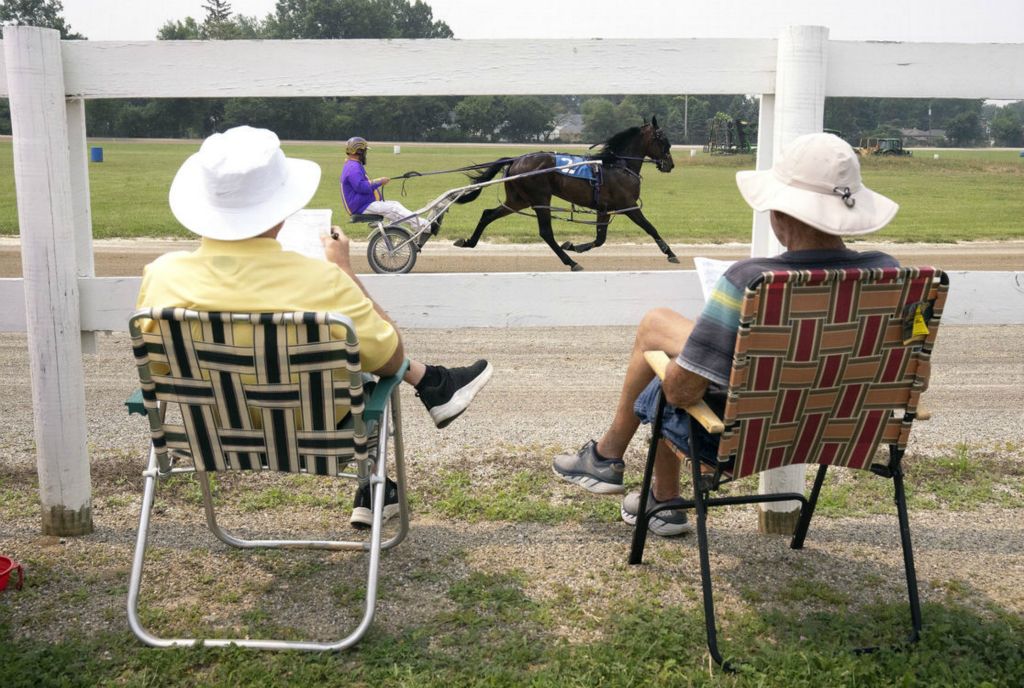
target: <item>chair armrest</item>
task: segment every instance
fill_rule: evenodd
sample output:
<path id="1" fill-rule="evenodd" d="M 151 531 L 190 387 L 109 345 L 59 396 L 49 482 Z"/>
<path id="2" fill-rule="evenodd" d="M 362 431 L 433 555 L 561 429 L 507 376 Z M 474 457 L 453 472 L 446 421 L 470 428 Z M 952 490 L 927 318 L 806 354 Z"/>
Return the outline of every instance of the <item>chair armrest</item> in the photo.
<path id="1" fill-rule="evenodd" d="M 721 434 L 724 430 L 724 422 L 701 400 L 682 409 L 701 424 L 710 434 Z M 669 360 L 668 354 L 661 351 L 644 351 L 644 358 L 660 380 L 664 381 Z"/>
<path id="2" fill-rule="evenodd" d="M 147 416 L 147 412 L 144 405 L 143 397 L 141 388 L 137 388 L 125 401 L 124 403 L 127 408 L 128 415 L 136 414 L 144 416 Z"/>
<path id="3" fill-rule="evenodd" d="M 364 408 L 363 416 L 366 421 L 378 421 L 383 413 L 384 409 L 391 394 L 395 387 L 402 382 L 409 365 L 409 361 L 407 358 L 396 373 L 391 376 L 379 378 Z"/>

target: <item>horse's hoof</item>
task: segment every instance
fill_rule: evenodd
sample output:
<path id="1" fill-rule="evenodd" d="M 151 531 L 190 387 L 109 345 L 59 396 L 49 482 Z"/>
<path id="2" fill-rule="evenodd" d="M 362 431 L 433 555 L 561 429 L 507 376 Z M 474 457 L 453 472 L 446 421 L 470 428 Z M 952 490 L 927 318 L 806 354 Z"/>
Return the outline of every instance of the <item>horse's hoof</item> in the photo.
<path id="1" fill-rule="evenodd" d="M 566 241 L 561 244 L 560 248 L 565 251 L 570 251 L 574 250 L 574 246 L 572 242 Z"/>
<path id="2" fill-rule="evenodd" d="M 582 271 L 585 269 L 580 264 L 576 263 L 572 263 L 570 267 L 571 271 Z"/>
<path id="3" fill-rule="evenodd" d="M 462 238 L 458 238 L 454 243 L 454 247 L 472 248 L 468 244 L 466 240 Z"/>
<path id="4" fill-rule="evenodd" d="M 677 256 L 673 255 L 671 255 L 667 257 L 668 262 L 677 264 L 680 262 Z"/>

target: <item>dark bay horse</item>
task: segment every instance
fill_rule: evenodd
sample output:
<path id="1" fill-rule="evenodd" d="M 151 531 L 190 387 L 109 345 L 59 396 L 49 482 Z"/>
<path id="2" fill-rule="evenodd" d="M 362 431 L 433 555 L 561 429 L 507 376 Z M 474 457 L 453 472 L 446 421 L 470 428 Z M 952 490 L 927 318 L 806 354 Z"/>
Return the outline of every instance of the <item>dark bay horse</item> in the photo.
<path id="1" fill-rule="evenodd" d="M 674 167 L 670 143 L 663 131 L 659 129 L 656 118 L 649 123 L 627 129 L 614 135 L 603 144 L 597 154 L 588 158 L 603 162 L 598 174 L 601 183 L 596 188 L 590 180 L 577 178 L 554 172 L 504 182 L 506 200 L 500 206 L 484 210 L 472 237 L 455 241 L 456 246 L 471 248 L 476 246 L 485 228 L 493 221 L 531 207 L 537 218 L 540 236 L 565 265 L 576 271 L 584 269 L 568 256 L 565 251 L 584 252 L 605 243 L 608 224 L 615 213 L 624 214 L 649 234 L 671 263 L 679 263 L 678 258 L 639 209 L 642 163 L 646 157 L 654 161 L 659 171 L 669 173 Z M 551 196 L 556 196 L 575 205 L 596 210 L 596 232 L 594 241 L 574 245 L 568 241 L 560 246 L 555 241 L 551 220 Z M 504 169 L 506 177 L 557 167 L 554 153 L 538 152 L 500 159 L 476 175 L 470 175 L 474 183 L 490 181 Z M 475 200 L 483 189 L 478 189 L 465 194 L 454 202 L 461 204 Z"/>

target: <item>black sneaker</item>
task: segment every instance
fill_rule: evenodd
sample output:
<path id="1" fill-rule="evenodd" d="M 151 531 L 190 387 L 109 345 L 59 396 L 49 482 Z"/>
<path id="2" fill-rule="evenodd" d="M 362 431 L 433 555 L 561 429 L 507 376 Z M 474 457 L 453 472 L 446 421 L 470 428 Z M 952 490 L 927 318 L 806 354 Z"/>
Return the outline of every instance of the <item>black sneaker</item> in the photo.
<path id="1" fill-rule="evenodd" d="M 355 495 L 353 509 L 350 520 L 351 525 L 357 529 L 369 529 L 372 525 L 372 514 L 371 487 L 369 481 L 365 484 L 360 486 Z M 397 484 L 387 477 L 384 493 L 385 499 L 383 512 L 382 525 L 399 513 Z"/>
<path id="2" fill-rule="evenodd" d="M 441 374 L 441 381 L 437 385 L 417 390 L 417 394 L 430 414 L 437 428 L 444 428 L 467 409 L 475 396 L 489 382 L 494 368 L 485 360 L 479 360 L 469 366 L 452 368 L 437 367 Z"/>

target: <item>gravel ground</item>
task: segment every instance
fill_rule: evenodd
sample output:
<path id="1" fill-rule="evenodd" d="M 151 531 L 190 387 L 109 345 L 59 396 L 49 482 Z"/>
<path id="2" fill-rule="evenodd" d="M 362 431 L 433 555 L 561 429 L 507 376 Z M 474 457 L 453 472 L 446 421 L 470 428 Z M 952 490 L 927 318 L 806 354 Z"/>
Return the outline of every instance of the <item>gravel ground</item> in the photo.
<path id="1" fill-rule="evenodd" d="M 100 337 L 98 354 L 86 356 L 89 447 L 93 481 L 95 534 L 67 540 L 40 537 L 27 351 L 24 335 L 0 335 L 0 375 L 6 395 L 0 414 L 0 551 L 28 563 L 29 586 L 22 592 L 0 594 L 0 609 L 26 636 L 52 640 L 98 630 L 125 630 L 124 597 L 137 520 L 146 432 L 143 418 L 125 419 L 123 401 L 137 383 L 126 335 Z M 629 327 L 410 331 L 406 348 L 421 360 L 460 363 L 485 355 L 497 367 L 493 380 L 466 415 L 444 431 L 435 430 L 409 389 L 402 390 L 412 499 L 444 492 L 444 477 L 454 469 L 469 472 L 473 491 L 481 496 L 507 485 L 509 474 L 527 471 L 557 505 L 600 499 L 554 479 L 549 468 L 553 453 L 573 449 L 605 428 L 621 380 L 632 334 Z M 390 632 L 421 625 L 450 604 L 449 585 L 474 573 L 525 572 L 524 592 L 538 600 L 558 599 L 566 608 L 565 636 L 573 635 L 573 615 L 606 616 L 615 600 L 631 595 L 638 585 L 668 603 L 697 608 L 700 602 L 695 539 L 652 539 L 644 567 L 626 566 L 630 529 L 613 517 L 553 524 L 454 520 L 429 507 L 414 511 L 410 538 L 383 558 L 380 606 L 375 624 Z M 330 561 L 332 573 L 357 574 L 362 558 L 347 554 L 287 553 L 253 554 L 228 551 L 205 530 L 200 509 L 192 509 L 184 487 L 158 509 L 145 600 L 156 607 L 192 609 L 205 623 L 244 623 L 235 610 L 272 604 L 279 621 L 329 637 L 347 618 L 304 611 L 347 595 L 339 586 L 302 586 L 302 572 Z M 711 526 L 717 604 L 725 610 L 775 604 L 748 594 L 773 577 L 821 582 L 850 591 L 848 600 L 902 599 L 902 568 L 895 519 L 890 515 L 815 519 L 805 552 L 793 553 L 784 539 L 756 535 L 756 517 L 749 507 L 712 513 Z M 916 426 L 909 451 L 914 460 L 954 456 L 960 444 L 969 447 L 971 458 L 1009 467 L 1018 492 L 1024 467 L 1024 327 L 945 327 L 938 337 L 931 391 L 924 397 L 935 418 Z M 1024 543 L 1020 531 L 1024 509 L 998 507 L 996 500 L 983 500 L 970 511 L 916 510 L 910 515 L 923 600 L 942 600 L 952 592 L 983 609 L 988 602 L 1024 615 Z M 348 492 L 337 497 L 338 509 L 274 510 L 273 525 L 286 532 L 329 527 L 347 517 Z M 257 531 L 272 518 L 261 511 L 226 510 L 225 527 Z M 638 479 L 642 449 L 639 437 L 627 456 L 629 478 Z M 190 583 L 198 579 L 212 587 L 213 601 L 201 603 Z"/>

